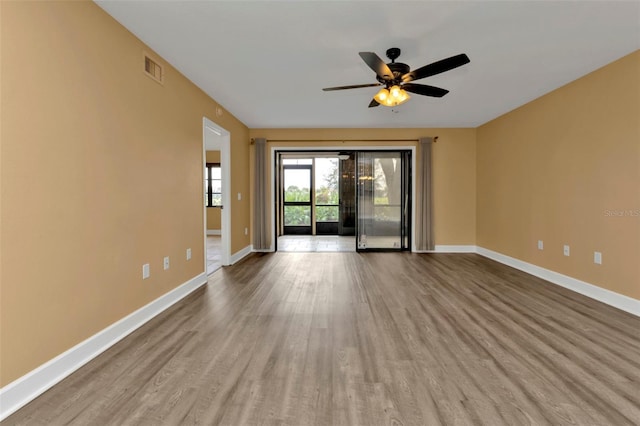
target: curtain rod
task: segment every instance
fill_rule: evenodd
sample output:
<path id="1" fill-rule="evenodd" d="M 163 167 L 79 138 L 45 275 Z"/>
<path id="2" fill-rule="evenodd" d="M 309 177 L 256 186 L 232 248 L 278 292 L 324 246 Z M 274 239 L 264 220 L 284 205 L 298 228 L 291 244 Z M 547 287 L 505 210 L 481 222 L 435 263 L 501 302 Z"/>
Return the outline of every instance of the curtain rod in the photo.
<path id="1" fill-rule="evenodd" d="M 290 143 L 307 142 L 369 142 L 417 142 L 420 140 L 416 138 L 410 139 L 401 139 L 395 138 L 397 139 L 266 139 L 266 142 Z M 438 136 L 433 137 L 433 142 L 437 142 Z M 251 145 L 255 142 L 254 138 L 251 138 Z"/>

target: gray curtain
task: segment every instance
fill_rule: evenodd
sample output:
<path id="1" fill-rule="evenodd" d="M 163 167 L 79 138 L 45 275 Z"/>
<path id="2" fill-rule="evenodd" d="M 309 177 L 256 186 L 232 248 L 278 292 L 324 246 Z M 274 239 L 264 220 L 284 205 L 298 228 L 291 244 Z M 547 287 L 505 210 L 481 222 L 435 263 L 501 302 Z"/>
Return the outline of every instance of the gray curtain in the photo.
<path id="1" fill-rule="evenodd" d="M 418 251 L 435 250 L 435 241 L 433 229 L 433 200 L 432 177 L 432 146 L 433 138 L 429 137 L 424 137 L 419 139 L 420 153 L 420 165 L 419 176 L 421 190 L 420 203 L 419 202 L 420 209 L 416 223 L 417 229 L 417 241 L 416 247 Z"/>
<path id="2" fill-rule="evenodd" d="M 254 185 L 254 201 L 253 224 L 253 250 L 265 250 L 269 249 L 266 198 L 267 200 L 267 179 L 266 138 L 256 138 L 254 141 L 255 162 Z"/>

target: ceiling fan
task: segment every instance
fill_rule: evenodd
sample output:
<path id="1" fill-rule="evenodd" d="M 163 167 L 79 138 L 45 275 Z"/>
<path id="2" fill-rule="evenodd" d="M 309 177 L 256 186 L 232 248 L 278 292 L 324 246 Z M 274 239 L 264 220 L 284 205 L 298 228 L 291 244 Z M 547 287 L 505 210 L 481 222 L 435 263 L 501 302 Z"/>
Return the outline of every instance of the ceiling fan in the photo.
<path id="1" fill-rule="evenodd" d="M 331 87 L 321 89 L 325 91 L 330 91 L 351 89 L 368 87 L 385 86 L 374 97 L 369 105 L 370 108 L 381 105 L 390 106 L 396 106 L 409 99 L 408 92 L 431 97 L 441 97 L 447 94 L 448 90 L 432 86 L 412 83 L 410 82 L 446 72 L 471 62 L 466 54 L 460 54 L 435 62 L 412 71 L 409 66 L 403 63 L 395 62 L 402 51 L 398 48 L 391 48 L 386 51 L 386 56 L 392 61 L 386 65 L 379 56 L 372 52 L 359 52 L 360 56 L 369 67 L 375 72 L 378 83 Z"/>

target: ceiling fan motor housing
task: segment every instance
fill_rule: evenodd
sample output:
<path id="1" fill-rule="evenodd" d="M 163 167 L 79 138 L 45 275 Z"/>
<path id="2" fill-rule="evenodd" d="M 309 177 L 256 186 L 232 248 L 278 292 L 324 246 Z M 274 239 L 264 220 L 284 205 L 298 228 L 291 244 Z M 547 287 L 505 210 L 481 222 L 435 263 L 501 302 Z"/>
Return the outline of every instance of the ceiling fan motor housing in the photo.
<path id="1" fill-rule="evenodd" d="M 393 73 L 393 80 L 386 80 L 376 75 L 377 80 L 387 86 L 387 88 L 393 85 L 399 84 L 401 81 L 401 76 L 409 72 L 410 68 L 407 64 L 401 63 L 395 63 L 395 59 L 399 57 L 401 53 L 401 49 L 394 47 L 386 50 L 386 55 L 391 61 L 391 63 L 386 64 Z"/>
<path id="2" fill-rule="evenodd" d="M 378 76 L 375 77 L 379 82 L 386 85 L 390 85 L 399 84 L 401 81 L 401 76 L 409 72 L 411 68 L 407 64 L 401 63 L 397 63 L 394 62 L 387 64 L 389 68 L 393 73 L 394 78 L 391 80 L 386 80 Z"/>

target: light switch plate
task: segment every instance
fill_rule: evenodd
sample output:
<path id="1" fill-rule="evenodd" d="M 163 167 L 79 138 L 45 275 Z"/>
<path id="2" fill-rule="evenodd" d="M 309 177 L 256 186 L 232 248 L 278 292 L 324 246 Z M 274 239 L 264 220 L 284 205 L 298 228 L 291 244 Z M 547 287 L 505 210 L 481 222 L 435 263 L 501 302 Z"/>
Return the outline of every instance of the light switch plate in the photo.
<path id="1" fill-rule="evenodd" d="M 537 247 L 539 250 L 543 250 L 544 246 L 543 244 L 543 240 L 538 240 Z"/>
<path id="2" fill-rule="evenodd" d="M 563 252 L 565 257 L 566 256 L 570 256 L 570 246 L 568 245 L 564 245 Z"/>
<path id="3" fill-rule="evenodd" d="M 163 269 L 166 270 L 168 270 L 170 266 L 170 260 L 168 256 L 166 257 L 164 257 L 163 265 Z"/>
<path id="4" fill-rule="evenodd" d="M 191 248 L 187 248 L 186 253 L 186 260 L 190 260 L 192 256 L 192 253 Z"/>

